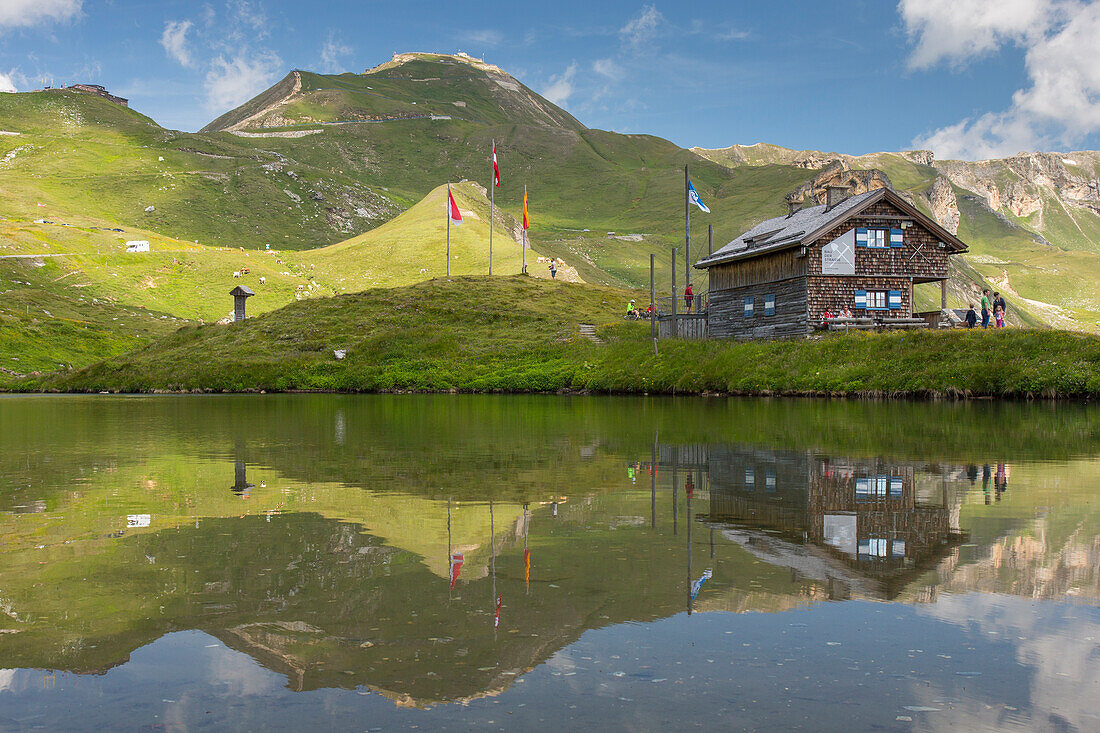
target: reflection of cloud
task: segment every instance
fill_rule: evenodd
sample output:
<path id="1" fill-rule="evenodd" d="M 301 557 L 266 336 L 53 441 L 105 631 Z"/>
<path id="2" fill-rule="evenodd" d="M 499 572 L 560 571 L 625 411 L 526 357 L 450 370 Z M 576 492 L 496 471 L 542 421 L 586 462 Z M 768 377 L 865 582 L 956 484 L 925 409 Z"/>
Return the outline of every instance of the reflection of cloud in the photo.
<path id="1" fill-rule="evenodd" d="M 11 669 L 0 669 L 0 691 L 8 690 L 12 688 L 15 676 L 17 670 Z"/>
<path id="2" fill-rule="evenodd" d="M 251 696 L 275 693 L 281 686 L 281 677 L 265 669 L 246 654 L 224 647 L 219 647 L 208 650 L 213 654 L 208 664 L 209 677 L 212 682 L 224 685 L 221 692 L 226 695 L 235 696 Z"/>
<path id="3" fill-rule="evenodd" d="M 1094 660 L 1100 653 L 1100 622 L 1088 609 L 1067 604 L 1035 603 L 1026 599 L 982 594 L 942 596 L 937 603 L 919 607 L 917 612 L 960 626 L 977 630 L 985 638 L 1002 639 L 1014 646 L 1018 665 L 1030 671 L 1029 699 L 1007 699 L 1002 702 L 1016 709 L 1008 719 L 1003 707 L 990 708 L 982 698 L 954 702 L 951 715 L 939 714 L 926 718 L 930 729 L 957 730 L 996 730 L 1002 728 L 1100 730 L 1100 713 L 1095 704 L 1095 691 L 1100 684 L 1100 667 Z M 930 691 L 930 699 L 937 695 Z"/>

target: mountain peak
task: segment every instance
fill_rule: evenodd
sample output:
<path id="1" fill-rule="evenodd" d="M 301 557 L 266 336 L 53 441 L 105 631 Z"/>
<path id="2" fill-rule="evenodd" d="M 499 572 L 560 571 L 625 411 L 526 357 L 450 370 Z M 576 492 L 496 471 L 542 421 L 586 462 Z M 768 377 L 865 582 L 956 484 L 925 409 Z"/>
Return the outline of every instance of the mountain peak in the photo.
<path id="1" fill-rule="evenodd" d="M 412 52 L 394 54 L 391 60 L 358 74 L 329 75 L 297 70 L 271 88 L 207 125 L 202 131 L 234 131 L 371 122 L 392 124 L 412 120 L 451 121 L 493 125 L 532 125 L 554 127 L 579 132 L 585 127 L 567 112 L 526 87 L 518 80 L 498 67 L 463 52 L 452 54 Z"/>
<path id="2" fill-rule="evenodd" d="M 449 54 L 426 52 L 410 52 L 394 53 L 391 60 L 366 70 L 364 74 L 369 75 L 397 67 L 413 61 L 421 61 L 465 64 L 485 72 L 510 76 L 499 67 L 486 62 L 482 59 L 474 57 L 462 51 L 458 51 L 453 54 Z"/>

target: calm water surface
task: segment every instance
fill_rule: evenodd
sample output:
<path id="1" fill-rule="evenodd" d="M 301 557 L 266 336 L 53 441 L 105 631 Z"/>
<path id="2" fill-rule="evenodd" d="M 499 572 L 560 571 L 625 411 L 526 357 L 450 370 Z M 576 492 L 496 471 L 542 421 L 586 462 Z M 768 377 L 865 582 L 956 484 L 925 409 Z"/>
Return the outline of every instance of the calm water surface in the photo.
<path id="1" fill-rule="evenodd" d="M 1079 405 L 851 403 L 800 401 L 446 396 L 53 397 L 0 397 L 0 730 L 539 729 L 965 730 L 1100 730 L 1100 410 Z"/>

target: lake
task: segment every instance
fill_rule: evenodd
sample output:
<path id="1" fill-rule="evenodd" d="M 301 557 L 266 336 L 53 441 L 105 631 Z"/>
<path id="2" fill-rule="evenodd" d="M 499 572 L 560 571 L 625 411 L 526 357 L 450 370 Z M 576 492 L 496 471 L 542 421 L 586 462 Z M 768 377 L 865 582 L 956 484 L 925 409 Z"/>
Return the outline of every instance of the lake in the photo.
<path id="1" fill-rule="evenodd" d="M 937 403 L 526 396 L 219 395 L 215 396 L 0 396 L 0 730 L 533 729 L 968 730 L 1099 730 L 1100 718 L 1100 409 L 1078 404 Z"/>

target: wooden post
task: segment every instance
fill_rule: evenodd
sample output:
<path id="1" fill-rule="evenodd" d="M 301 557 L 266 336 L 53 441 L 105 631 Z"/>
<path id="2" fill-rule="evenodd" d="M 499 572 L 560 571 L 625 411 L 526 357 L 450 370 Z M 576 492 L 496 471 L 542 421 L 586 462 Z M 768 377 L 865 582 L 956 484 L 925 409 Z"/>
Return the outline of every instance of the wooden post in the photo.
<path id="1" fill-rule="evenodd" d="M 676 303 L 677 298 L 676 277 L 676 259 L 675 248 L 673 248 L 672 257 L 672 287 L 671 310 L 671 337 L 675 338 L 678 337 L 677 308 Z"/>
<path id="2" fill-rule="evenodd" d="M 657 339 L 657 322 L 655 302 L 655 254 L 650 254 L 650 305 L 651 327 L 651 338 Z"/>

